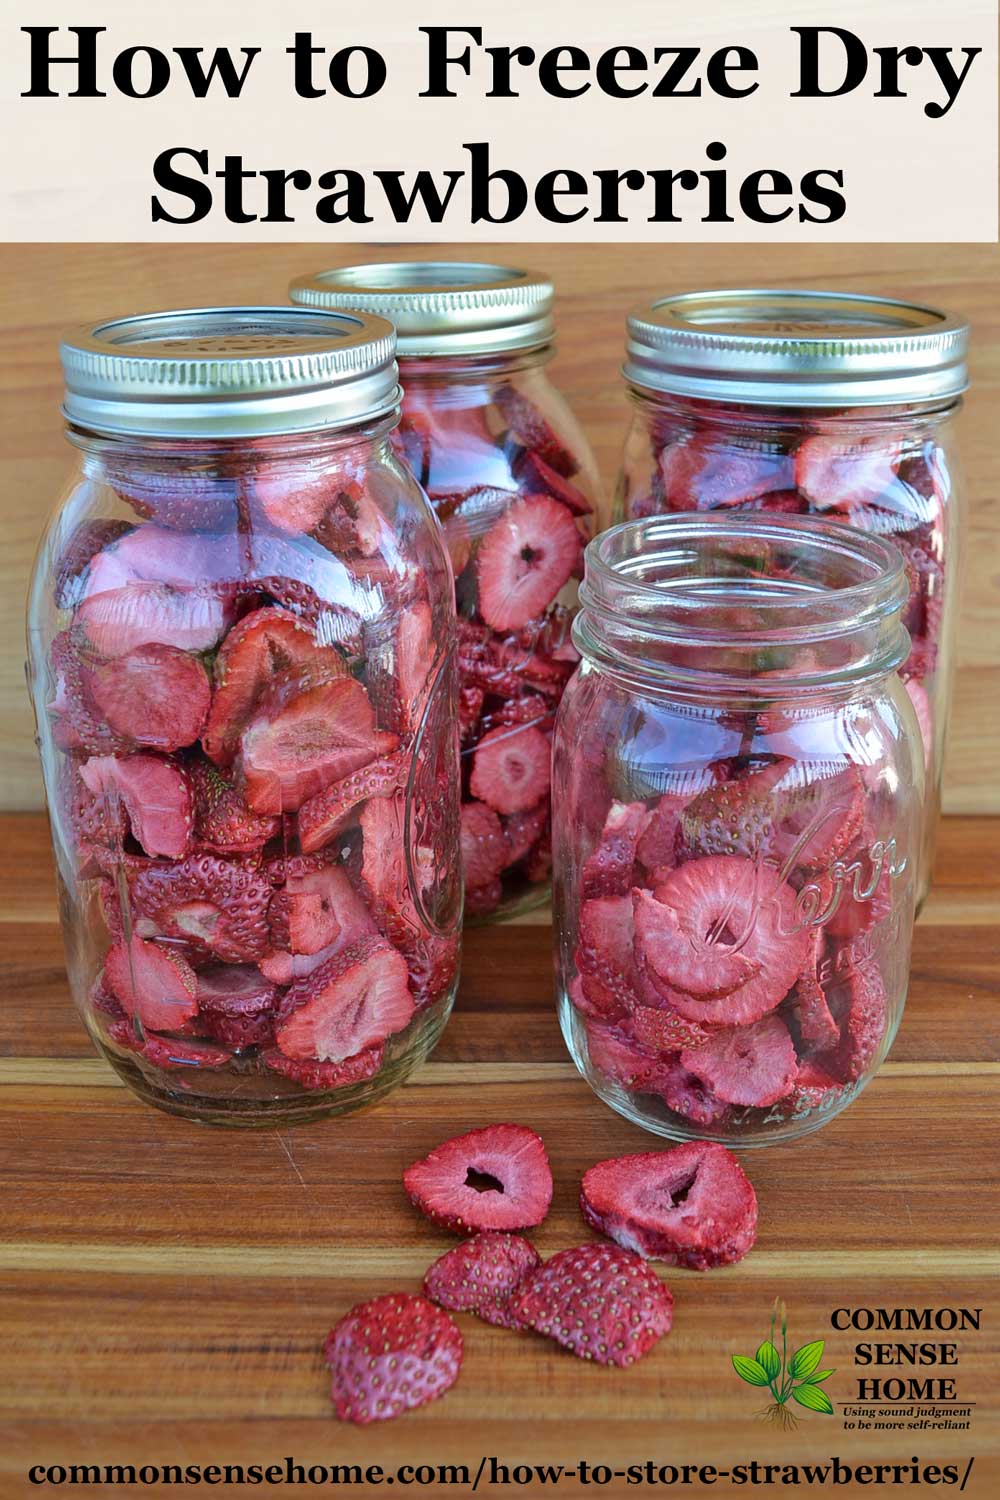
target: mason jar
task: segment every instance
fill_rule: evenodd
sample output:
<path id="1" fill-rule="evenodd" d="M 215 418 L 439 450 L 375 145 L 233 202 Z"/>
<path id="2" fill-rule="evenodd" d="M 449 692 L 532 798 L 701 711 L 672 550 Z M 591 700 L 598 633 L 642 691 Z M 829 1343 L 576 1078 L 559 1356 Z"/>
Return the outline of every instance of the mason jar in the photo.
<path id="1" fill-rule="evenodd" d="M 395 441 L 429 496 L 443 527 L 455 578 L 459 648 L 462 816 L 466 917 L 475 920 L 503 917 L 548 898 L 550 870 L 550 752 L 554 713 L 577 659 L 570 635 L 585 540 L 591 535 L 598 487 L 595 466 L 583 433 L 545 371 L 553 352 L 553 286 L 546 276 L 505 266 L 454 262 L 392 262 L 342 267 L 295 280 L 289 290 L 293 302 L 314 307 L 362 307 L 396 324 L 404 409 Z"/>
<path id="2" fill-rule="evenodd" d="M 926 768 L 922 846 L 918 853 L 918 909 L 931 879 L 950 696 L 959 556 L 961 487 L 955 445 L 955 421 L 966 385 L 966 322 L 926 306 L 832 291 L 701 291 L 660 299 L 630 316 L 624 369 L 633 411 L 615 503 L 616 519 L 692 511 L 766 512 L 776 518 L 816 515 L 893 541 L 903 555 L 909 592 L 903 618 L 912 643 L 900 671 L 919 723 Z"/>
<path id="3" fill-rule="evenodd" d="M 448 563 L 432 511 L 390 442 L 400 407 L 391 325 L 364 314 L 253 307 L 179 311 L 116 319 L 70 333 L 63 345 L 66 431 L 78 463 L 41 542 L 31 587 L 28 628 L 30 677 L 58 875 L 70 987 L 93 1041 L 128 1085 L 147 1102 L 199 1121 L 269 1126 L 355 1108 L 387 1094 L 433 1046 L 451 1009 L 459 963 L 459 836 L 453 597 Z"/>
<path id="4" fill-rule="evenodd" d="M 676 1139 L 696 1137 L 747 1146 L 802 1136 L 839 1113 L 877 1072 L 898 1027 L 908 981 L 924 760 L 917 717 L 898 671 L 910 648 L 902 617 L 908 589 L 902 558 L 880 538 L 827 520 L 730 512 L 685 514 L 620 524 L 590 543 L 574 638 L 583 659 L 558 712 L 554 755 L 554 916 L 560 1020 L 571 1056 L 596 1092 L 615 1109 L 653 1132 Z"/>

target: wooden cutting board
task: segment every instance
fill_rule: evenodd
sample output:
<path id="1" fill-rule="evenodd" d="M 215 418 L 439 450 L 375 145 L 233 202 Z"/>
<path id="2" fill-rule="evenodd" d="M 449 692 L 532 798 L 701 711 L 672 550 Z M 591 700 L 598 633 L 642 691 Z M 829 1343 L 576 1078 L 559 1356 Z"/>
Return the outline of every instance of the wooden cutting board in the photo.
<path id="1" fill-rule="evenodd" d="M 715 1465 L 885 1462 L 972 1465 L 964 1494 L 994 1498 L 1000 1491 L 995 1399 L 998 1383 L 997 1127 L 1000 883 L 994 855 L 1000 824 L 953 818 L 944 825 L 936 886 L 918 928 L 908 1009 L 890 1061 L 855 1106 L 812 1138 L 746 1155 L 762 1206 L 758 1245 L 740 1265 L 704 1275 L 660 1269 L 675 1295 L 675 1330 L 642 1362 L 624 1373 L 579 1362 L 538 1338 L 494 1329 L 462 1316 L 467 1351 L 459 1382 L 445 1399 L 392 1423 L 360 1430 L 334 1421 L 319 1349 L 328 1327 L 356 1301 L 393 1289 L 417 1291 L 425 1266 L 452 1243 L 410 1209 L 399 1183 L 404 1166 L 450 1135 L 498 1120 L 524 1121 L 544 1135 L 557 1183 L 553 1211 L 534 1237 L 543 1255 L 590 1238 L 576 1208 L 580 1176 L 593 1161 L 657 1144 L 601 1105 L 568 1062 L 553 1014 L 548 917 L 471 932 L 458 1005 L 438 1052 L 410 1084 L 372 1112 L 292 1130 L 235 1133 L 195 1126 L 139 1105 L 93 1051 L 67 995 L 44 820 L 32 814 L 0 816 L 5 862 L 0 894 L 5 1002 L 0 1013 L 0 1334 L 0 1497 L 38 1494 L 25 1477 L 31 1464 L 325 1464 L 465 1466 L 490 1494 L 490 1463 L 563 1465 L 562 1483 L 508 1487 L 570 1495 L 643 1493 L 623 1477 L 629 1465 Z M 774 1297 L 785 1299 L 793 1343 L 825 1338 L 835 1416 L 805 1415 L 796 1433 L 778 1433 L 755 1420 L 760 1394 L 734 1376 L 731 1354 L 751 1354 L 766 1336 Z M 979 1330 L 954 1334 L 959 1362 L 953 1369 L 861 1369 L 854 1348 L 861 1341 L 949 1341 L 949 1335 L 845 1332 L 830 1326 L 835 1309 L 981 1309 Z M 968 1428 L 845 1428 L 845 1413 L 863 1377 L 954 1377 L 960 1405 L 973 1404 Z M 747 1494 L 728 1477 L 709 1485 L 694 1478 L 685 1495 Z M 139 1483 L 84 1491 L 119 1496 L 176 1492 Z M 604 1485 L 582 1482 L 580 1461 L 619 1472 Z M 424 1494 L 462 1494 L 443 1476 L 420 1488 Z M 212 1493 L 246 1495 L 248 1489 L 221 1484 Z M 836 1494 L 872 1494 L 852 1481 Z"/>

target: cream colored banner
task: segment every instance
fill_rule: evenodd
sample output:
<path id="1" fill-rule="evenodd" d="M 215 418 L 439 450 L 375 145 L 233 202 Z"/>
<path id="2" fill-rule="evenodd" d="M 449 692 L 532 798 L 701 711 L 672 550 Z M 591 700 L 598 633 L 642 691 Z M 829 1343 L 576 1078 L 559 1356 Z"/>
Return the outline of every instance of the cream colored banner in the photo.
<path id="1" fill-rule="evenodd" d="M 303 0 L 170 0 L 5 0 L 1 59 L 4 111 L 3 237 L 9 240 L 378 240 L 835 241 L 988 241 L 997 236 L 997 20 L 995 0 L 702 0 L 552 3 L 482 0 L 474 7 L 431 0 L 382 0 L 368 7 Z M 795 96 L 812 71 L 823 97 Z M 228 49 L 206 86 L 204 77 L 216 48 Z"/>

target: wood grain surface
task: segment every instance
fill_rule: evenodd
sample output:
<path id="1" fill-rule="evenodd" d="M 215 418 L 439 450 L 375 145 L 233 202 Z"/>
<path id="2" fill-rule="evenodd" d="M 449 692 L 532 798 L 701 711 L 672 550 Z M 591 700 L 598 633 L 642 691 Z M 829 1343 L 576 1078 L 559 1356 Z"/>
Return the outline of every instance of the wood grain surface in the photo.
<path id="1" fill-rule="evenodd" d="M 24 1478 L 31 1464 L 303 1463 L 468 1464 L 474 1476 L 482 1455 L 510 1464 L 657 1464 L 818 1461 L 975 1463 L 964 1493 L 992 1500 L 1000 1483 L 995 1393 L 1000 1383 L 1000 1257 L 997 1253 L 1000 891 L 990 824 L 965 817 L 945 820 L 935 889 L 917 929 L 910 999 L 889 1063 L 848 1112 L 809 1139 L 747 1155 L 762 1207 L 758 1245 L 741 1264 L 704 1275 L 660 1269 L 676 1296 L 675 1331 L 637 1367 L 620 1373 L 577 1362 L 541 1339 L 492 1329 L 462 1316 L 467 1355 L 458 1384 L 444 1400 L 386 1426 L 358 1430 L 333 1421 L 319 1348 L 327 1328 L 356 1301 L 392 1289 L 416 1290 L 426 1265 L 451 1244 L 408 1206 L 399 1181 L 405 1165 L 448 1136 L 501 1119 L 523 1120 L 544 1135 L 557 1183 L 552 1213 L 534 1236 L 543 1255 L 589 1238 L 576 1207 L 581 1173 L 598 1158 L 652 1147 L 653 1139 L 603 1107 L 567 1060 L 551 1002 L 550 931 L 541 923 L 479 929 L 470 934 L 457 1010 L 432 1061 L 377 1109 L 336 1122 L 249 1134 L 201 1128 L 140 1105 L 93 1050 L 67 996 L 43 819 L 27 814 L 0 817 L 5 860 L 0 899 L 5 1002 L 0 1015 L 0 1320 L 5 1345 L 0 1390 L 0 1496 L 10 1500 L 38 1492 Z M 855 1335 L 830 1328 L 834 1308 L 980 1307 L 982 1332 L 959 1336 L 958 1397 L 975 1405 L 970 1430 L 847 1431 L 839 1407 L 856 1394 Z M 797 1434 L 777 1435 L 754 1420 L 760 1400 L 732 1374 L 730 1354 L 756 1349 L 780 1294 L 799 1342 L 824 1337 L 838 1416 L 806 1418 Z M 684 1489 L 694 1497 L 748 1493 L 725 1481 Z M 123 1497 L 158 1492 L 138 1484 L 87 1491 Z M 553 1494 L 592 1495 L 594 1488 L 568 1476 Z M 871 1487 L 848 1484 L 836 1494 L 870 1495 Z M 642 1493 L 615 1480 L 604 1494 Z M 423 1494 L 463 1493 L 435 1482 Z"/>
<path id="2" fill-rule="evenodd" d="M 997 246 L 707 246 L 475 245 L 475 257 L 538 266 L 555 276 L 560 350 L 553 371 L 590 433 L 607 486 L 612 486 L 627 413 L 619 372 L 625 312 L 634 304 L 671 289 L 729 285 L 819 285 L 900 295 L 962 311 L 973 320 L 973 387 L 963 419 L 962 441 L 968 496 L 965 575 L 958 648 L 960 666 L 950 728 L 945 807 L 955 813 L 1000 812 L 1000 454 L 995 416 L 1000 392 L 1000 250 Z M 0 511 L 4 542 L 0 564 L 0 808 L 31 809 L 43 803 L 23 678 L 23 607 L 27 579 L 38 536 L 70 470 L 72 455 L 61 436 L 58 338 L 66 326 L 103 317 L 170 306 L 283 301 L 289 279 L 303 271 L 365 258 L 440 258 L 471 253 L 467 246 L 202 245 L 161 247 L 141 245 L 0 246 Z"/>

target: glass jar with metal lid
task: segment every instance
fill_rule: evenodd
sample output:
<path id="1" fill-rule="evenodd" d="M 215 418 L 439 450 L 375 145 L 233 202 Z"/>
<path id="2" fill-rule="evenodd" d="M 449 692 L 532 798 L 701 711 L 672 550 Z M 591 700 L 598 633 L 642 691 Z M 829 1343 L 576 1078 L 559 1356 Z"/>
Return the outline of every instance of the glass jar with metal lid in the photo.
<path id="1" fill-rule="evenodd" d="M 967 325 L 960 319 L 921 305 L 875 297 L 811 290 L 728 290 L 669 295 L 629 316 L 624 371 L 633 411 L 615 503 L 616 519 L 695 511 L 762 511 L 774 516 L 816 515 L 890 539 L 903 555 L 910 592 L 903 618 L 912 643 L 901 673 L 921 726 L 927 770 L 923 842 L 918 885 L 921 902 L 930 882 L 948 713 L 960 524 L 960 483 L 954 443 L 954 420 L 966 382 Z"/>
<path id="2" fill-rule="evenodd" d="M 552 284 L 546 276 L 500 265 L 450 262 L 358 264 L 299 278 L 289 289 L 293 302 L 314 307 L 362 307 L 396 324 L 404 406 L 397 441 L 442 522 L 454 572 L 458 619 L 462 760 L 462 824 L 467 916 L 475 920 L 507 915 L 547 897 L 550 866 L 550 744 L 554 711 L 577 659 L 570 636 L 584 543 L 591 533 L 598 488 L 595 467 L 582 432 L 545 372 L 554 337 Z"/>
<path id="3" fill-rule="evenodd" d="M 430 1050 L 446 1021 L 458 979 L 460 907 L 454 602 L 447 558 L 431 508 L 389 441 L 400 410 L 392 325 L 366 314 L 251 307 L 168 312 L 112 320 L 69 334 L 62 347 L 67 435 L 80 454 L 78 468 L 42 539 L 29 604 L 29 668 L 58 874 L 70 986 L 94 1043 L 138 1095 L 161 1108 L 207 1122 L 249 1126 L 301 1120 L 357 1107 L 385 1095 Z"/>

